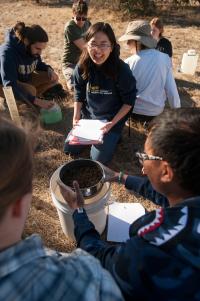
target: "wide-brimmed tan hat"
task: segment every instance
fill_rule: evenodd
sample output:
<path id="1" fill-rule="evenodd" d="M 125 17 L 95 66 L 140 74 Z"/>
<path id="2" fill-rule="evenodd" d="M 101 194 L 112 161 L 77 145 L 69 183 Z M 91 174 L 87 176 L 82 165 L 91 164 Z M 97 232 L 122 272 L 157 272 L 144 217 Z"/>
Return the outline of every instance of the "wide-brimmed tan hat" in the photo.
<path id="1" fill-rule="evenodd" d="M 124 35 L 122 35 L 119 39 L 119 41 L 123 41 L 132 40 L 138 41 L 142 44 L 149 48 L 155 48 L 157 44 L 157 42 L 151 35 L 151 28 L 148 22 L 143 20 L 137 20 L 129 23 L 126 31 Z"/>

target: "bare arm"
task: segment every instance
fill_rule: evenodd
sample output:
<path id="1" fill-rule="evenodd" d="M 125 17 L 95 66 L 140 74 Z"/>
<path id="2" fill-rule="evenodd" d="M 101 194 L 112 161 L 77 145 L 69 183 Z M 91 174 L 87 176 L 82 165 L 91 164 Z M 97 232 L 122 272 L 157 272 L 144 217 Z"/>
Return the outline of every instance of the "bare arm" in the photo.
<path id="1" fill-rule="evenodd" d="M 85 42 L 83 38 L 79 38 L 81 39 L 78 39 L 72 42 L 81 50 L 83 50 L 83 49 L 85 45 Z"/>
<path id="2" fill-rule="evenodd" d="M 73 126 L 77 124 L 77 123 L 80 119 L 81 115 L 82 102 L 75 102 L 74 105 L 74 109 L 73 122 Z"/>
<path id="3" fill-rule="evenodd" d="M 131 110 L 132 106 L 125 104 L 124 104 L 118 112 L 110 122 L 106 123 L 104 127 L 102 128 L 104 132 L 105 133 L 106 133 L 119 121 Z"/>

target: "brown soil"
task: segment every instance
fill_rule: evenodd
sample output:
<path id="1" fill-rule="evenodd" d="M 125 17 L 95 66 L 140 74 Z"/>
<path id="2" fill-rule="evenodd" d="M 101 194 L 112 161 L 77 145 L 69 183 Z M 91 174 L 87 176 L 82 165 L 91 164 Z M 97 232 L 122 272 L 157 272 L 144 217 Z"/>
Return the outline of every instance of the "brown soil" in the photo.
<path id="1" fill-rule="evenodd" d="M 73 187 L 73 181 L 78 181 L 79 185 L 79 186 L 81 189 L 85 188 L 89 188 L 95 185 L 100 181 L 102 177 L 102 173 L 99 167 L 94 165 L 93 166 L 83 167 L 72 167 L 64 173 L 61 179 L 64 184 L 68 186 Z"/>
<path id="2" fill-rule="evenodd" d="M 62 231 L 56 210 L 52 202 L 49 187 L 49 180 L 55 170 L 64 163 L 68 162 L 73 159 L 63 153 L 64 140 L 72 125 L 73 103 L 73 98 L 69 95 L 64 102 L 60 102 L 63 114 L 63 122 L 54 125 L 42 126 L 38 135 L 38 143 L 35 154 L 34 178 L 33 183 L 34 186 L 32 207 L 29 214 L 24 233 L 24 237 L 33 233 L 39 233 L 48 247 L 64 252 L 72 250 L 75 246 L 65 236 Z M 61 60 L 63 48 L 63 39 L 64 25 L 71 17 L 71 6 L 63 6 L 59 5 L 49 6 L 43 6 L 35 5 L 29 1 L 0 0 L 0 13 L 1 17 L 0 28 L 0 43 L 3 42 L 5 29 L 11 27 L 20 20 L 28 24 L 38 23 L 48 32 L 49 38 L 48 48 L 43 52 L 43 60 L 50 64 L 60 76 L 60 81 L 65 84 L 62 74 L 61 67 Z M 176 71 L 180 65 L 183 53 L 192 48 L 199 52 L 200 46 L 200 32 L 199 27 L 192 23 L 193 16 L 199 19 L 199 15 L 194 11 L 187 12 L 182 9 L 182 15 L 177 18 L 176 14 L 169 11 L 167 16 L 164 20 L 165 25 L 165 36 L 170 39 L 173 45 L 174 52 L 173 59 L 173 69 L 181 99 L 182 106 L 186 107 L 195 106 L 200 106 L 200 59 L 199 61 L 196 74 L 192 76 L 182 74 Z M 131 122 L 130 137 L 126 126 L 123 132 L 122 142 L 118 146 L 110 166 L 114 170 L 118 171 L 122 170 L 126 173 L 135 175 L 140 174 L 141 170 L 140 166 L 134 152 L 143 150 L 143 145 L 146 134 L 144 129 L 139 122 Z M 89 13 L 92 23 L 99 21 L 105 21 L 111 24 L 116 34 L 117 38 L 123 34 L 129 20 L 124 18 L 124 21 L 111 10 L 97 9 L 91 8 Z M 126 191 L 123 185 L 112 184 L 112 197 L 121 202 L 141 202 L 148 211 L 156 208 L 152 203 Z M 25 106 L 20 106 L 20 115 L 26 118 L 30 115 L 30 110 Z M 124 59 L 130 55 L 122 43 L 121 52 L 121 57 Z M 86 150 L 81 156 L 89 159 L 89 150 Z M 60 2 L 51 0 L 51 2 Z M 189 18 L 190 22 L 186 22 Z"/>

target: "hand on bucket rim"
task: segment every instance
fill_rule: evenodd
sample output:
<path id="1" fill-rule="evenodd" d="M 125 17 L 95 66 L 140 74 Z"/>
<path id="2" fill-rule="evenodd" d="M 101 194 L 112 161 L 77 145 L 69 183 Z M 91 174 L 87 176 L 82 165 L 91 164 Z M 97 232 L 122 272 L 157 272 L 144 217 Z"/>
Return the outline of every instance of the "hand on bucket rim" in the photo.
<path id="1" fill-rule="evenodd" d="M 84 207 L 84 199 L 78 183 L 77 181 L 73 181 L 73 186 L 75 191 L 74 191 L 68 186 L 63 184 L 61 180 L 59 179 L 58 178 L 57 183 L 58 185 L 61 193 L 64 199 L 68 204 L 70 208 L 75 210 L 76 209 L 83 207 Z"/>

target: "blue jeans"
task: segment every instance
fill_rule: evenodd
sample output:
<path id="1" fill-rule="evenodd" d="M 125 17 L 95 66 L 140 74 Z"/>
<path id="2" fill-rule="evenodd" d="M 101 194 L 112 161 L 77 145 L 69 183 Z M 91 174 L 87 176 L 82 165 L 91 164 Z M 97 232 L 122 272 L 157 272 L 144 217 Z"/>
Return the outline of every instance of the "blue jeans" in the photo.
<path id="1" fill-rule="evenodd" d="M 104 164 L 105 164 L 111 161 L 113 155 L 116 148 L 118 142 L 121 136 L 121 134 L 123 127 L 121 127 L 118 131 L 114 132 L 110 131 L 106 134 L 104 136 L 103 140 L 103 144 L 99 144 L 93 145 L 91 147 L 90 155 L 91 159 L 96 160 Z M 64 151 L 65 153 L 69 153 L 74 155 L 78 155 L 79 154 L 83 151 L 86 146 L 84 145 L 70 145 L 66 142 L 64 146 Z"/>

